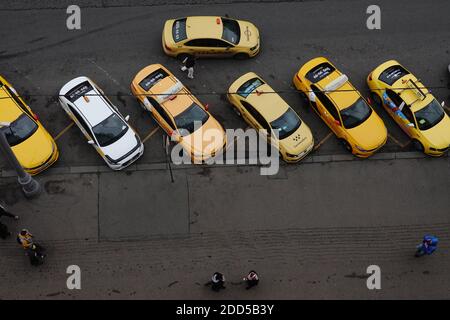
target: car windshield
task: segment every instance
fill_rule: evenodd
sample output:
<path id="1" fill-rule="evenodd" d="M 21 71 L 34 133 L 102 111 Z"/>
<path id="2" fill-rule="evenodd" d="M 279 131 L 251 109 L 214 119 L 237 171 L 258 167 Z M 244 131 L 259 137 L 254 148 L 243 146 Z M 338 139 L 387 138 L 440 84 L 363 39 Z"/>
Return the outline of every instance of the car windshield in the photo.
<path id="1" fill-rule="evenodd" d="M 441 121 L 445 117 L 445 113 L 443 109 L 439 103 L 434 99 L 427 105 L 427 106 L 416 112 L 415 111 L 415 116 L 420 130 L 426 130 L 431 128 Z"/>
<path id="2" fill-rule="evenodd" d="M 301 124 L 301 121 L 297 114 L 290 108 L 282 115 L 282 116 L 275 120 L 271 122 L 271 126 L 274 130 L 278 130 L 279 134 L 279 140 L 281 140 L 289 136 L 299 128 Z"/>
<path id="3" fill-rule="evenodd" d="M 9 127 L 2 127 L 2 131 L 3 131 L 10 146 L 12 147 L 17 145 L 21 143 L 27 139 L 37 131 L 38 126 L 30 117 L 23 113 L 21 116 L 11 123 Z"/>
<path id="4" fill-rule="evenodd" d="M 344 127 L 348 129 L 354 128 L 362 123 L 367 119 L 368 119 L 372 112 L 372 110 L 362 98 L 359 98 L 353 105 L 340 111 Z"/>
<path id="5" fill-rule="evenodd" d="M 178 115 L 174 118 L 176 125 L 180 132 L 180 135 L 185 136 L 193 133 L 197 129 L 203 125 L 209 118 L 209 114 L 203 110 L 200 106 L 194 103 L 183 112 Z"/>
<path id="6" fill-rule="evenodd" d="M 98 144 L 102 147 L 108 146 L 117 141 L 127 132 L 129 128 L 127 124 L 118 116 L 115 114 L 113 114 L 104 120 L 100 123 L 93 127 L 93 132 L 97 138 Z"/>
<path id="7" fill-rule="evenodd" d="M 235 45 L 239 44 L 240 38 L 240 29 L 239 24 L 237 21 L 230 19 L 226 19 L 222 18 L 223 30 L 222 39 L 226 41 L 230 42 Z"/>

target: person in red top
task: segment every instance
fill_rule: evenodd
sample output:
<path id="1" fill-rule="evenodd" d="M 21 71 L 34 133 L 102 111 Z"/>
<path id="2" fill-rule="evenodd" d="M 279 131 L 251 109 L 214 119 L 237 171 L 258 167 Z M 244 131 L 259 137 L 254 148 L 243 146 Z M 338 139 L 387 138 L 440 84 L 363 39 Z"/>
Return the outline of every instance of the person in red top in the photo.
<path id="1" fill-rule="evenodd" d="M 253 270 L 251 270 L 246 277 L 243 278 L 244 282 L 245 280 L 247 284 L 246 290 L 248 290 L 253 287 L 257 285 L 258 285 L 259 281 L 259 277 L 257 273 Z"/>

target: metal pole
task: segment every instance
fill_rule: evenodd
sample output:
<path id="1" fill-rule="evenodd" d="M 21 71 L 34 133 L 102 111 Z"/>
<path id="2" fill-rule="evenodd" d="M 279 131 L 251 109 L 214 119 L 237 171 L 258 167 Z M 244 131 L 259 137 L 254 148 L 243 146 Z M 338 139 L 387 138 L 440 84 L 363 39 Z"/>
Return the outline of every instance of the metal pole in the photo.
<path id="1" fill-rule="evenodd" d="M 0 148 L 4 154 L 7 160 L 10 165 L 16 172 L 18 177 L 18 181 L 26 198 L 31 198 L 40 195 L 41 189 L 39 183 L 28 174 L 23 168 L 15 156 L 10 146 L 2 129 L 2 127 L 9 127 L 9 123 L 0 123 Z"/>

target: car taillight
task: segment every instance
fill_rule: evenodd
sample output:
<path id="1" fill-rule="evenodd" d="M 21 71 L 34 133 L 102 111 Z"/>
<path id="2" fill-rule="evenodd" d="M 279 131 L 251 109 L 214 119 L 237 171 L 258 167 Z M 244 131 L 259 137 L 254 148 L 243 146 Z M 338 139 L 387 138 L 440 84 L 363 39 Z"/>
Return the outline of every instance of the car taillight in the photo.
<path id="1" fill-rule="evenodd" d="M 165 43 L 164 47 L 165 45 L 166 50 L 171 51 L 172 51 L 171 48 L 169 48 Z"/>
<path id="2" fill-rule="evenodd" d="M 299 75 L 298 74 L 297 72 L 296 77 L 298 80 L 298 81 L 302 83 L 302 81 Z"/>
<path id="3" fill-rule="evenodd" d="M 371 82 L 372 78 L 372 73 L 370 73 L 368 77 L 368 78 Z"/>
<path id="4" fill-rule="evenodd" d="M 39 117 L 35 114 L 33 114 L 33 119 L 37 121 L 39 121 Z"/>

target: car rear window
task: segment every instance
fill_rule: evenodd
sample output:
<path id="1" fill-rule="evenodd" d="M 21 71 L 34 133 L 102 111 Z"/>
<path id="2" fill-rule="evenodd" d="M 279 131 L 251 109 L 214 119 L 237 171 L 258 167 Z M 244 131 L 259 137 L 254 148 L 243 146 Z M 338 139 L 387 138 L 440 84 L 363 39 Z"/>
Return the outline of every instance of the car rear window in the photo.
<path id="1" fill-rule="evenodd" d="M 239 24 L 236 20 L 222 18 L 223 29 L 222 38 L 222 39 L 232 43 L 232 44 L 236 45 L 239 43 L 241 34 Z"/>
<path id="2" fill-rule="evenodd" d="M 160 68 L 160 69 L 157 70 L 151 73 L 146 77 L 139 83 L 140 87 L 146 91 L 147 91 L 152 87 L 158 82 L 168 76 L 167 72 Z"/>
<path id="3" fill-rule="evenodd" d="M 410 73 L 400 65 L 396 65 L 390 67 L 385 70 L 380 74 L 379 79 L 380 80 L 389 85 L 391 85 L 397 81 L 399 79 Z"/>
<path id="4" fill-rule="evenodd" d="M 84 81 L 75 87 L 65 94 L 65 96 L 69 101 L 73 103 L 77 100 L 85 95 L 94 89 L 88 81 Z"/>
<path id="5" fill-rule="evenodd" d="M 260 86 L 264 84 L 264 83 L 261 79 L 257 78 L 252 78 L 239 87 L 237 91 L 237 94 L 244 98 L 247 98 L 249 94 L 253 92 L 255 90 Z"/>
<path id="6" fill-rule="evenodd" d="M 313 83 L 316 83 L 332 73 L 335 69 L 332 65 L 327 62 L 325 62 L 320 64 L 312 69 L 306 74 L 306 78 Z"/>
<path id="7" fill-rule="evenodd" d="M 172 32 L 173 38 L 175 42 L 179 42 L 186 39 L 187 38 L 186 25 L 186 18 L 182 18 L 184 19 L 179 19 L 175 21 L 172 28 Z"/>

